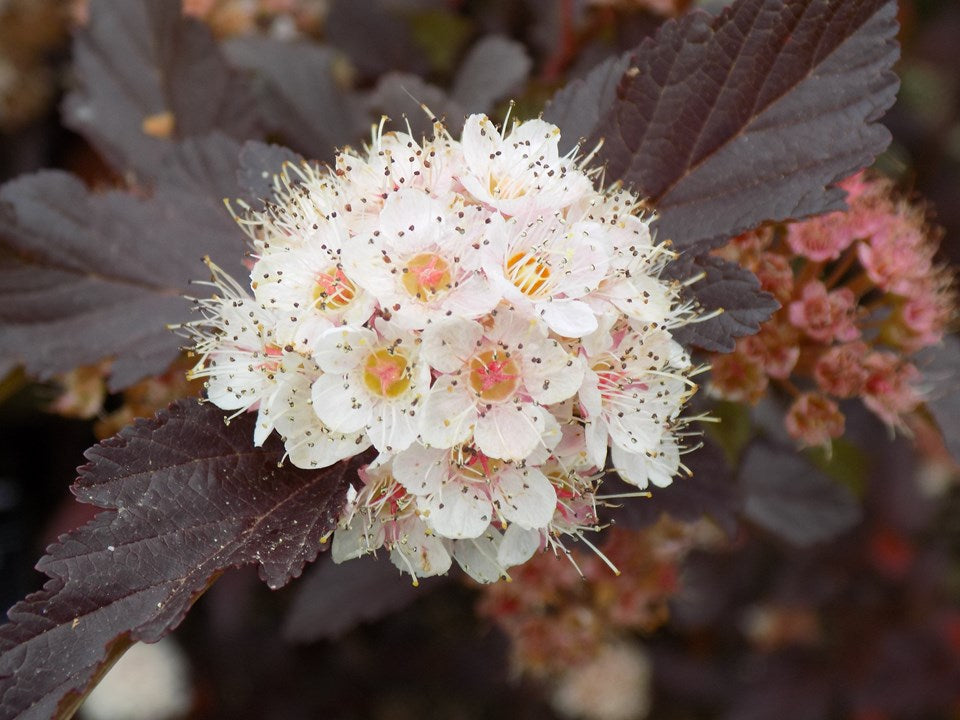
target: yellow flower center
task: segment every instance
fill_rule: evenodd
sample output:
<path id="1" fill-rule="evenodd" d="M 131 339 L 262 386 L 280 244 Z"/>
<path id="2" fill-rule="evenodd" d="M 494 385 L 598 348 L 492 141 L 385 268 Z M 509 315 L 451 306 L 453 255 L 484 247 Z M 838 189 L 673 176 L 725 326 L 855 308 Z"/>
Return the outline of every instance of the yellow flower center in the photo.
<path id="1" fill-rule="evenodd" d="M 317 275 L 312 297 L 320 309 L 330 309 L 335 310 L 343 308 L 351 302 L 356 296 L 356 287 L 345 275 L 340 267 L 334 267 Z"/>
<path id="2" fill-rule="evenodd" d="M 407 358 L 395 349 L 382 348 L 370 354 L 365 361 L 363 379 L 366 386 L 372 393 L 387 398 L 396 398 L 405 392 L 410 386 Z"/>
<path id="3" fill-rule="evenodd" d="M 488 349 L 474 356 L 470 362 L 469 385 L 480 399 L 488 401 L 502 401 L 511 397 L 519 385 L 520 371 L 516 361 L 498 349 Z"/>
<path id="4" fill-rule="evenodd" d="M 541 258 L 525 253 L 519 252 L 509 258 L 506 265 L 506 277 L 522 292 L 528 296 L 536 296 L 547 283 L 551 275 L 551 270 Z"/>
<path id="5" fill-rule="evenodd" d="M 409 294 L 420 299 L 424 299 L 442 290 L 451 287 L 452 279 L 448 263 L 436 253 L 420 253 L 409 260 L 403 271 L 402 284 Z"/>
<path id="6" fill-rule="evenodd" d="M 501 177 L 491 174 L 488 179 L 488 190 L 491 196 L 501 199 L 513 199 L 522 197 L 526 194 L 526 190 L 523 184 L 505 177 Z"/>

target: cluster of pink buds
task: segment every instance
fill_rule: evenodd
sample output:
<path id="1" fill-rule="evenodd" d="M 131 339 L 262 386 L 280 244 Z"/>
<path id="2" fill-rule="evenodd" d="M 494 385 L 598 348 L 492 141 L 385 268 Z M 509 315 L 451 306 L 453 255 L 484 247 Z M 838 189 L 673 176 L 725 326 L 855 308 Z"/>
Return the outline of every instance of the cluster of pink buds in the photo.
<path id="1" fill-rule="evenodd" d="M 570 562 L 549 554 L 540 555 L 511 572 L 513 582 L 485 586 L 479 609 L 480 614 L 493 620 L 510 637 L 514 670 L 542 679 L 551 679 L 598 656 L 608 646 L 632 631 L 652 632 L 667 620 L 667 602 L 677 589 L 677 571 L 680 560 L 699 541 L 697 525 L 682 524 L 664 517 L 655 525 L 640 531 L 615 528 L 610 531 L 602 548 L 603 554 L 620 572 L 617 577 L 599 556 L 573 549 Z"/>
<path id="2" fill-rule="evenodd" d="M 926 222 L 925 209 L 893 194 L 890 182 L 859 173 L 840 184 L 847 192 L 849 209 L 785 226 L 766 227 L 739 237 L 718 252 L 755 272 L 763 288 L 774 295 L 783 306 L 757 335 L 740 339 L 733 353 L 712 358 L 711 393 L 731 401 L 756 403 L 773 383 L 794 397 L 785 422 L 790 435 L 804 446 L 828 446 L 844 432 L 844 418 L 837 401 L 858 396 L 870 410 L 892 427 L 903 427 L 904 417 L 921 403 L 920 373 L 908 356 L 940 341 L 956 309 L 953 273 L 935 260 L 940 236 Z"/>

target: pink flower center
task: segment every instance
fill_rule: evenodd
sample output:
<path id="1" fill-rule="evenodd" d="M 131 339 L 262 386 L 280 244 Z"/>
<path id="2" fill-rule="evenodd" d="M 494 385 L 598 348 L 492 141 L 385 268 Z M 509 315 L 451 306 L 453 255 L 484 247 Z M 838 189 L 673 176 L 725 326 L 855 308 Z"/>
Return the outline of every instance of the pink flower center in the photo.
<path id="1" fill-rule="evenodd" d="M 356 297 L 356 287 L 344 274 L 341 268 L 335 267 L 317 274 L 315 281 L 315 285 L 313 293 L 314 301 L 318 302 L 320 309 L 331 309 L 335 310 L 345 307 Z"/>
<path id="2" fill-rule="evenodd" d="M 502 401 L 511 397 L 518 387 L 520 374 L 519 367 L 514 359 L 497 349 L 482 351 L 471 359 L 469 381 L 470 386 L 481 399 L 491 401 Z"/>
<path id="3" fill-rule="evenodd" d="M 363 377 L 364 383 L 371 392 L 386 398 L 395 398 L 404 393 L 411 386 L 407 371 L 408 365 L 406 357 L 393 349 L 381 348 L 368 356 L 364 366 L 364 372 Z"/>
<path id="4" fill-rule="evenodd" d="M 441 257 L 434 253 L 422 253 L 412 257 L 404 269 L 401 282 L 410 295 L 422 299 L 430 296 L 445 288 L 451 287 L 452 279 L 448 263 Z"/>

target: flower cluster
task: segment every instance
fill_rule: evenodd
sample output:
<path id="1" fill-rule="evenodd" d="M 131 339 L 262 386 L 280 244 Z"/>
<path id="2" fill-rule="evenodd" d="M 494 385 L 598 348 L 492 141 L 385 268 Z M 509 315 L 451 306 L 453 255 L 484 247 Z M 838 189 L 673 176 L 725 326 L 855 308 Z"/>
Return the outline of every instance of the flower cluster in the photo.
<path id="1" fill-rule="evenodd" d="M 692 548 L 712 546 L 718 539 L 718 531 L 706 521 L 699 523 L 682 523 L 664 515 L 656 524 L 640 530 L 615 527 L 608 532 L 601 548 L 607 560 L 615 565 L 622 574 L 614 577 L 599 556 L 573 551 L 576 566 L 549 555 L 539 556 L 514 571 L 512 581 L 485 587 L 478 609 L 479 614 L 494 621 L 510 639 L 512 664 L 515 671 L 540 679 L 556 678 L 569 669 L 579 668 L 602 653 L 604 647 L 621 640 L 632 632 L 652 632 L 664 624 L 669 616 L 668 601 L 677 592 L 679 564 Z"/>
<path id="2" fill-rule="evenodd" d="M 444 573 L 454 560 L 479 581 L 494 581 L 538 550 L 597 526 L 596 489 L 610 456 L 615 472 L 637 487 L 669 484 L 680 467 L 680 408 L 693 389 L 690 359 L 669 332 L 692 317 L 672 286 L 658 277 L 671 252 L 653 242 L 639 199 L 622 189 L 600 191 L 573 156 L 558 153 L 559 129 L 539 119 L 515 124 L 504 133 L 483 115 L 468 117 L 458 142 L 437 122 L 434 138 L 419 142 L 405 133 L 384 133 L 382 122 L 365 151 L 343 150 L 332 167 L 288 166 L 275 180 L 274 195 L 261 210 L 244 207 L 238 218 L 255 245 L 248 290 L 213 267 L 218 296 L 198 302 L 206 318 L 192 325 L 201 359 L 192 376 L 206 378 L 208 400 L 226 410 L 257 412 L 255 443 L 278 431 L 292 463 L 301 468 L 321 468 L 375 447 L 377 458 L 362 470 L 332 544 L 337 562 L 385 547 L 397 565 L 415 577 Z"/>
<path id="3" fill-rule="evenodd" d="M 773 294 L 784 307 L 756 335 L 740 339 L 733 354 L 713 358 L 710 391 L 728 400 L 756 402 L 765 394 L 771 379 L 795 397 L 785 419 L 788 432 L 804 446 L 827 446 L 844 432 L 844 418 L 837 401 L 857 397 L 888 425 L 896 427 L 923 399 L 917 384 L 921 374 L 906 357 L 940 341 L 954 315 L 956 302 L 953 274 L 948 268 L 935 262 L 939 236 L 926 225 L 925 209 L 893 195 L 889 182 L 859 173 L 840 184 L 848 192 L 849 209 L 782 227 L 770 227 L 735 238 L 721 253 L 755 272 L 763 288 Z"/>

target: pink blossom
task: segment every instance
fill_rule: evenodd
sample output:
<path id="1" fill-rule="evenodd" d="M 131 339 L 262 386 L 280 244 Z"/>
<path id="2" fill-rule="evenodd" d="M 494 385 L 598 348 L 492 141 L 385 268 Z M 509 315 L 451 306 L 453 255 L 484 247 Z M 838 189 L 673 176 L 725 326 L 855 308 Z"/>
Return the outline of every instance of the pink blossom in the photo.
<path id="1" fill-rule="evenodd" d="M 920 379 L 920 374 L 915 366 L 902 360 L 899 355 L 889 352 L 875 352 L 867 357 L 864 363 L 868 373 L 864 388 L 863 402 L 888 425 L 895 426 L 903 425 L 899 417 L 914 410 L 922 400 L 921 392 L 913 385 Z"/>
<path id="2" fill-rule="evenodd" d="M 829 447 L 832 438 L 841 437 L 844 431 L 845 419 L 836 403 L 821 394 L 815 393 L 807 393 L 798 397 L 789 410 L 785 419 L 785 424 L 790 436 L 805 446 L 820 446 Z"/>
<path id="3" fill-rule="evenodd" d="M 855 318 L 856 300 L 854 293 L 846 287 L 828 292 L 824 284 L 818 281 L 811 281 L 804 285 L 800 299 L 791 303 L 788 310 L 790 322 L 816 341 L 829 343 L 835 340 L 848 341 L 858 338 L 860 333 L 854 322 Z"/>
<path id="4" fill-rule="evenodd" d="M 759 362 L 765 373 L 771 377 L 779 379 L 787 379 L 795 367 L 800 355 L 798 332 L 793 326 L 784 322 L 772 321 L 763 325 L 759 333 L 743 338 L 739 345 L 739 351 Z"/>
<path id="5" fill-rule="evenodd" d="M 786 241 L 793 252 L 815 262 L 822 262 L 837 259 L 860 235 L 860 228 L 856 218 L 845 212 L 836 212 L 803 222 L 790 225 L 787 230 Z"/>
<path id="6" fill-rule="evenodd" d="M 820 356 L 813 369 L 813 375 L 820 389 L 826 393 L 839 397 L 852 397 L 861 393 L 867 379 L 868 373 L 862 362 L 868 353 L 868 346 L 861 342 L 853 342 L 832 347 Z"/>
<path id="7" fill-rule="evenodd" d="M 793 271 L 787 258 L 782 255 L 770 252 L 763 252 L 758 258 L 753 270 L 757 276 L 763 290 L 771 293 L 782 304 L 787 303 L 793 295 L 794 287 L 794 278 Z"/>
<path id="8" fill-rule="evenodd" d="M 913 293 L 896 311 L 885 326 L 883 332 L 884 340 L 909 352 L 914 352 L 925 347 L 937 344 L 942 339 L 944 331 L 954 314 L 956 297 L 948 276 L 935 277 L 925 282 L 917 283 Z"/>
<path id="9" fill-rule="evenodd" d="M 881 181 L 867 179 L 867 175 L 865 171 L 861 171 L 839 182 L 839 186 L 846 191 L 847 195 L 846 201 L 851 208 L 862 200 L 874 197 L 881 193 L 885 187 L 885 183 Z"/>
<path id="10" fill-rule="evenodd" d="M 910 295 L 918 281 L 928 276 L 932 269 L 932 260 L 937 246 L 929 241 L 921 226 L 904 213 L 892 217 L 869 241 L 858 246 L 858 257 L 870 280 L 883 289 L 901 295 Z"/>
<path id="11" fill-rule="evenodd" d="M 739 348 L 733 353 L 715 356 L 712 361 L 710 387 L 710 393 L 729 401 L 756 404 L 766 391 L 770 381 L 759 360 L 746 354 Z"/>
<path id="12" fill-rule="evenodd" d="M 733 238 L 725 245 L 713 252 L 718 256 L 743 265 L 749 266 L 752 260 L 765 251 L 771 245 L 773 234 L 770 228 L 765 227 L 747 232 Z"/>

